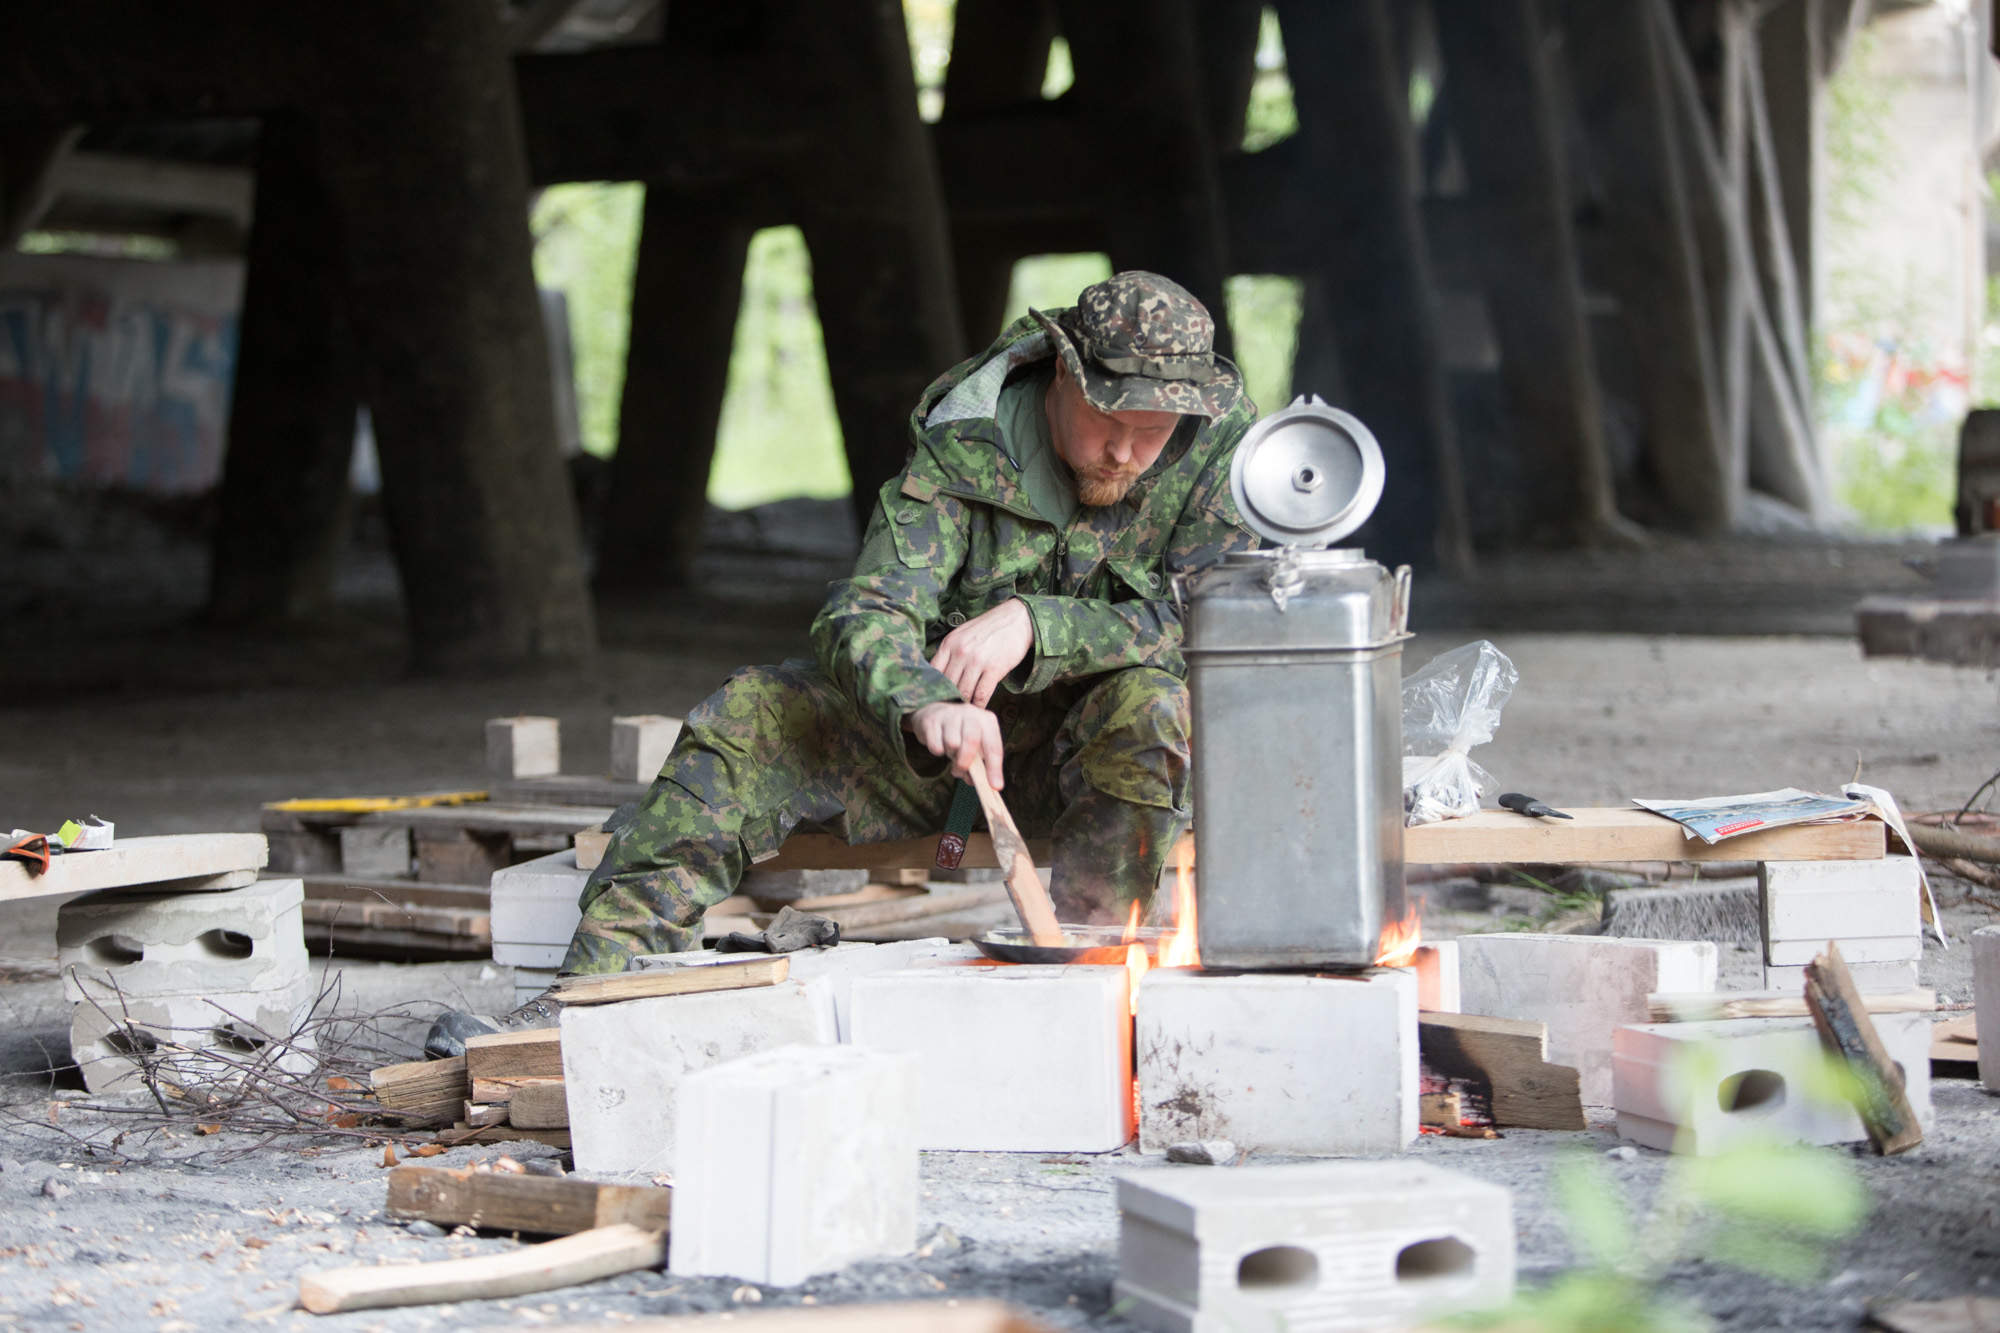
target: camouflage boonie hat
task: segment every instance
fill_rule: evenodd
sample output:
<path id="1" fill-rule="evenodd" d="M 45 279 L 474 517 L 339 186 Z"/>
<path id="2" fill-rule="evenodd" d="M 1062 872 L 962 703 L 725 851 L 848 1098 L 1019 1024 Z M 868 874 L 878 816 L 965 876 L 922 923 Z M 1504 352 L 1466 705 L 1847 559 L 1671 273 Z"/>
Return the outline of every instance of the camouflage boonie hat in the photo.
<path id="1" fill-rule="evenodd" d="M 1242 377 L 1235 364 L 1214 352 L 1214 321 L 1200 301 L 1177 283 L 1151 272 L 1128 271 L 1083 289 L 1073 309 L 1029 312 L 1049 331 L 1064 365 L 1081 386 L 1087 400 L 1101 411 L 1167 411 L 1215 419 L 1229 410 L 1242 394 Z"/>

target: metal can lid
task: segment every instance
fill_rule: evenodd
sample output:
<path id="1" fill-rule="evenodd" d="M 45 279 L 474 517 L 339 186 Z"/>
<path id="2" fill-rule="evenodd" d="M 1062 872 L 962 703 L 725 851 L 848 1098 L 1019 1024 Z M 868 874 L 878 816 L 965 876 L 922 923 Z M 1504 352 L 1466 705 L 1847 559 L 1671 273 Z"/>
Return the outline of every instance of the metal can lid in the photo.
<path id="1" fill-rule="evenodd" d="M 1365 522 L 1379 502 L 1386 475 L 1379 443 L 1361 420 L 1314 397 L 1301 396 L 1286 408 L 1256 422 L 1237 445 L 1231 471 L 1231 492 L 1244 521 L 1264 539 L 1284 545 L 1321 547 L 1350 534 Z"/>

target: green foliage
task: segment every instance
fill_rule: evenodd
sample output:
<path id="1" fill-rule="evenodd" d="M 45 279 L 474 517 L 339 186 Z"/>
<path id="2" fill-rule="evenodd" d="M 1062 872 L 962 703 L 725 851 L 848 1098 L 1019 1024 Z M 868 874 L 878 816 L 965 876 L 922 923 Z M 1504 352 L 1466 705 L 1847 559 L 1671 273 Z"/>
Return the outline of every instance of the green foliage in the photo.
<path id="1" fill-rule="evenodd" d="M 1243 147 L 1248 152 L 1260 151 L 1296 132 L 1298 122 L 1292 87 L 1289 80 L 1281 31 L 1276 11 L 1267 6 L 1262 14 L 1256 58 L 1256 72 L 1248 107 Z"/>
<path id="2" fill-rule="evenodd" d="M 943 103 L 943 85 L 950 56 L 955 17 L 955 0 L 903 0 L 906 29 L 917 89 L 920 114 L 926 122 L 939 120 Z"/>
<path id="3" fill-rule="evenodd" d="M 615 452 L 628 335 L 631 288 L 643 200 L 643 186 L 629 183 L 560 184 L 541 193 L 533 210 L 531 225 L 535 241 L 534 266 L 539 285 L 564 291 L 568 301 L 582 437 L 586 450 L 605 457 Z"/>
<path id="4" fill-rule="evenodd" d="M 1052 41 L 1041 91 L 1042 99 L 1051 100 L 1058 98 L 1074 84 L 1074 73 L 1070 49 L 1065 37 L 1057 36 Z"/>
<path id="5" fill-rule="evenodd" d="M 1267 414 L 1286 405 L 1291 399 L 1290 383 L 1302 302 L 1302 283 L 1294 277 L 1274 275 L 1237 275 L 1228 279 L 1226 287 L 1229 323 L 1234 336 L 1235 358 L 1244 373 L 1247 389 L 1262 414 Z"/>
<path id="6" fill-rule="evenodd" d="M 708 496 L 723 508 L 745 508 L 792 496 L 839 497 L 851 490 L 812 288 L 810 260 L 802 234 L 796 227 L 775 227 L 758 232 L 751 242 Z"/>
<path id="7" fill-rule="evenodd" d="M 1112 276 L 1110 259 L 1100 252 L 1028 256 L 1017 262 L 1012 276 L 1003 327 L 1026 314 L 1030 307 L 1043 310 L 1073 306 L 1081 289 Z M 995 338 L 1001 330 L 991 331 Z"/>
<path id="8" fill-rule="evenodd" d="M 1578 1151 L 1551 1171 L 1550 1190 L 1583 1266 L 1501 1308 L 1447 1320 L 1448 1327 L 1528 1333 L 1701 1333 L 1711 1325 L 1698 1311 L 1660 1296 L 1657 1283 L 1675 1262 L 1694 1256 L 1792 1283 L 1813 1282 L 1822 1271 L 1825 1246 L 1855 1231 L 1867 1214 L 1870 1199 L 1848 1159 L 1824 1150 L 1789 1146 L 1743 1148 L 1708 1158 L 1675 1157 L 1648 1215 L 1635 1221 L 1618 1185 L 1597 1156 Z M 1820 1099 L 1842 1095 L 1842 1080 L 1829 1063 L 1829 1073 L 1792 1094 Z"/>
<path id="9" fill-rule="evenodd" d="M 1896 158 L 1896 146 L 1887 128 L 1896 81 L 1880 72 L 1875 60 L 1879 39 L 1865 26 L 1854 35 L 1848 55 L 1826 86 L 1825 149 L 1829 165 L 1828 218 L 1837 226 L 1857 227 L 1865 224 L 1864 208 L 1880 197 L 1883 182 Z"/>

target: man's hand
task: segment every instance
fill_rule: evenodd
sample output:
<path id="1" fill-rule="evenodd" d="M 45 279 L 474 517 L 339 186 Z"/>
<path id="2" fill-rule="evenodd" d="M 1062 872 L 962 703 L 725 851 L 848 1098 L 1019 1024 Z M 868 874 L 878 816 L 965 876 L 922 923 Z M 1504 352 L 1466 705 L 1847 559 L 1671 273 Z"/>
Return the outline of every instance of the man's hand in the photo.
<path id="1" fill-rule="evenodd" d="M 957 627 L 944 638 L 931 664 L 950 679 L 964 698 L 983 710 L 1002 681 L 1025 659 L 1034 646 L 1034 625 L 1024 602 L 1012 598 Z"/>
<path id="2" fill-rule="evenodd" d="M 996 791 L 1003 786 L 1001 737 L 997 717 L 986 709 L 965 703 L 937 702 L 921 706 L 906 718 L 906 725 L 932 754 L 952 759 L 954 776 L 965 779 L 974 764 L 984 763 L 989 781 Z"/>

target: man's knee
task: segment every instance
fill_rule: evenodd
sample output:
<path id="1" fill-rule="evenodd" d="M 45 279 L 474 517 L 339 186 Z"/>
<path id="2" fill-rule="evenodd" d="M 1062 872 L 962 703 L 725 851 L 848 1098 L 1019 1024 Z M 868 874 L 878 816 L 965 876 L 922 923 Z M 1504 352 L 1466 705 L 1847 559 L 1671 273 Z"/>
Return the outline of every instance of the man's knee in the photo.
<path id="1" fill-rule="evenodd" d="M 1075 716 L 1082 779 L 1092 788 L 1127 802 L 1171 809 L 1186 808 L 1191 720 L 1187 688 L 1182 680 L 1162 670 L 1141 667 L 1113 672 L 1091 690 Z"/>

